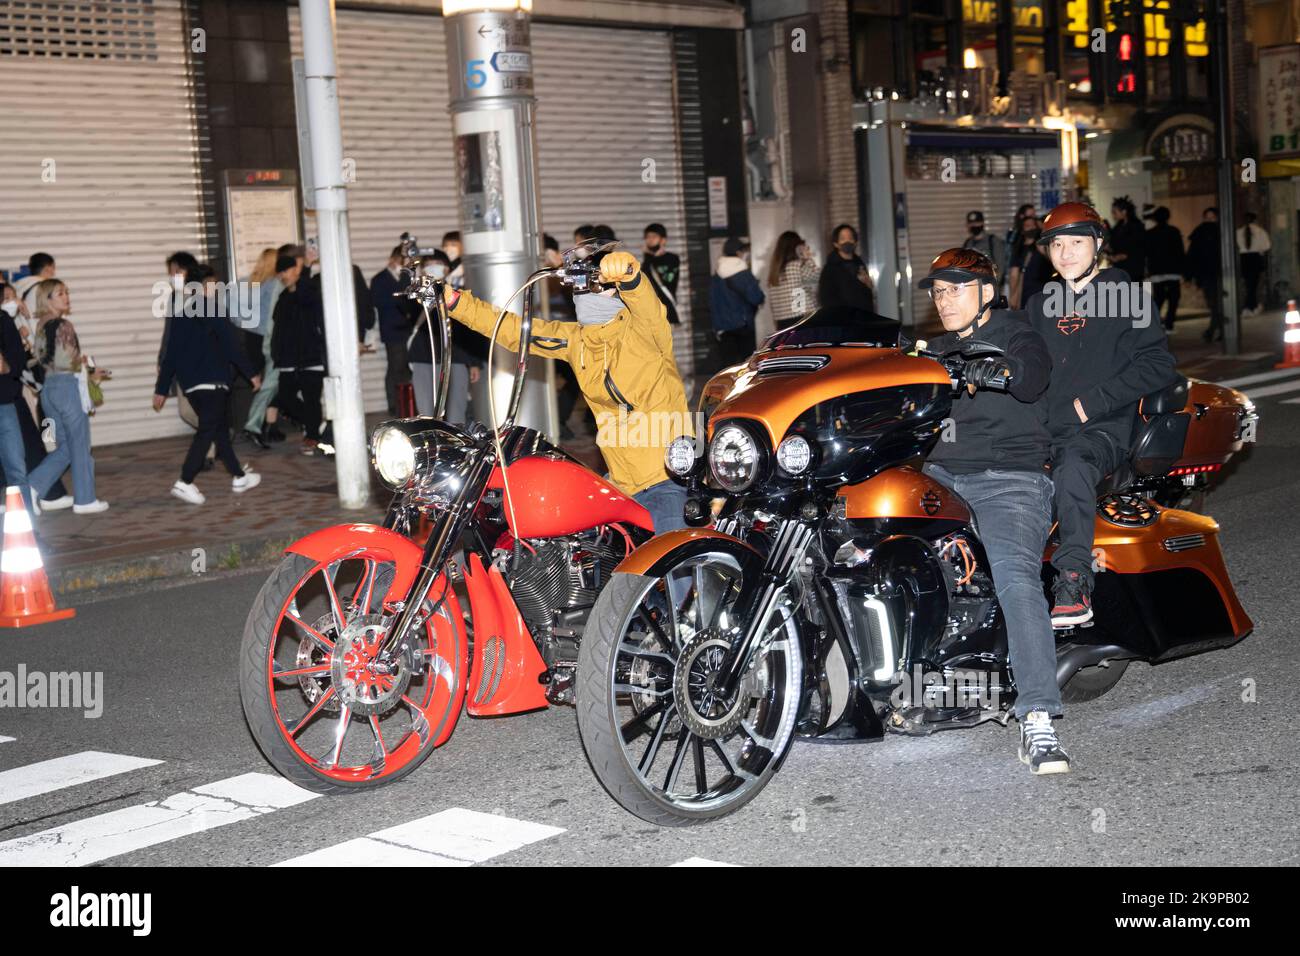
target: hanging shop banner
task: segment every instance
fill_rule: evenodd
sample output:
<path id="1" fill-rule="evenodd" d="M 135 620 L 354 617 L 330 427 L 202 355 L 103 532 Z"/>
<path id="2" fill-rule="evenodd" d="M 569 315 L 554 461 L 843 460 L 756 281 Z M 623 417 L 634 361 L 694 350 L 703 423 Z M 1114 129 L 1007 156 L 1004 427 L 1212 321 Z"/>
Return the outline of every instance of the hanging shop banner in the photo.
<path id="1" fill-rule="evenodd" d="M 1259 49 L 1259 141 L 1264 158 L 1273 158 L 1300 154 L 1300 44 L 1289 44 Z"/>

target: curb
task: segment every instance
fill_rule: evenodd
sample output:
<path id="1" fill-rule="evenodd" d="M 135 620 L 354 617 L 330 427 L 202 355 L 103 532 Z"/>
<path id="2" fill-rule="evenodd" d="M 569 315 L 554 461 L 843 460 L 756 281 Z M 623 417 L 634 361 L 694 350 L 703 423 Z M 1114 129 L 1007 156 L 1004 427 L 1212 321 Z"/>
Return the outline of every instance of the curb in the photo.
<path id="1" fill-rule="evenodd" d="M 66 601 L 89 596 L 102 596 L 107 592 L 153 583 L 177 581 L 181 579 L 199 580 L 208 573 L 250 570 L 272 566 L 280 560 L 285 547 L 302 536 L 277 534 L 226 542 L 204 549 L 205 554 L 197 557 L 192 550 L 178 550 L 75 565 L 65 568 L 47 567 L 47 578 L 55 596 Z"/>

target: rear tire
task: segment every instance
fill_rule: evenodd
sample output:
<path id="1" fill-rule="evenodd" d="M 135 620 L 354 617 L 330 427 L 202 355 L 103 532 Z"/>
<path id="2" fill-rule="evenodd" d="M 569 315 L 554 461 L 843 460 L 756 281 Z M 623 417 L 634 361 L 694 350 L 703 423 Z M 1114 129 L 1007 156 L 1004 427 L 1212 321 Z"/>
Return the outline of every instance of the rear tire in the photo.
<path id="1" fill-rule="evenodd" d="M 1116 686 L 1125 673 L 1130 661 L 1126 659 L 1108 661 L 1108 666 L 1099 665 L 1082 668 L 1073 675 L 1061 691 L 1062 701 L 1075 703 L 1093 700 L 1103 696 Z"/>

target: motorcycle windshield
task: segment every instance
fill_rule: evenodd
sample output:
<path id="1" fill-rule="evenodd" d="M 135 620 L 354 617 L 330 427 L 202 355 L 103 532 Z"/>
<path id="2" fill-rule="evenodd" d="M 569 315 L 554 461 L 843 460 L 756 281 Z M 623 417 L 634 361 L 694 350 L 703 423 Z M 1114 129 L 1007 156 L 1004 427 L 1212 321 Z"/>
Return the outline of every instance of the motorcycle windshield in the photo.
<path id="1" fill-rule="evenodd" d="M 810 313 L 795 325 L 775 333 L 766 340 L 762 350 L 838 346 L 842 347 L 899 348 L 901 322 L 874 313 L 849 307 L 819 308 Z"/>

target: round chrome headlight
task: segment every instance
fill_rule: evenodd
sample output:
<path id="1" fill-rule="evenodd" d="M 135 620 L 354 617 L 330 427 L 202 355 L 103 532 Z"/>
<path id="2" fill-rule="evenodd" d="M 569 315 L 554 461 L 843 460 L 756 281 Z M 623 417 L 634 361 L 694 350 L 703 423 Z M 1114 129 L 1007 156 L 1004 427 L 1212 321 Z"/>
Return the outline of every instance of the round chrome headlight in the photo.
<path id="1" fill-rule="evenodd" d="M 696 461 L 695 440 L 688 436 L 680 436 L 672 441 L 667 447 L 665 453 L 665 466 L 668 472 L 678 477 L 686 477 L 694 470 Z"/>
<path id="2" fill-rule="evenodd" d="M 757 478 L 761 463 L 760 450 L 756 441 L 746 429 L 735 425 L 724 425 L 716 431 L 709 447 L 709 464 L 713 477 L 723 489 L 735 493 L 742 492 L 751 486 Z"/>
<path id="3" fill-rule="evenodd" d="M 777 449 L 776 454 L 777 463 L 784 472 L 793 476 L 803 473 L 810 466 L 812 455 L 811 447 L 806 439 L 798 435 L 788 437 L 781 442 Z"/>
<path id="4" fill-rule="evenodd" d="M 380 477 L 390 488 L 397 489 L 404 487 L 410 480 L 415 470 L 416 448 L 410 437 L 402 431 L 389 425 L 381 425 L 374 433 L 371 443 L 373 464 Z"/>

